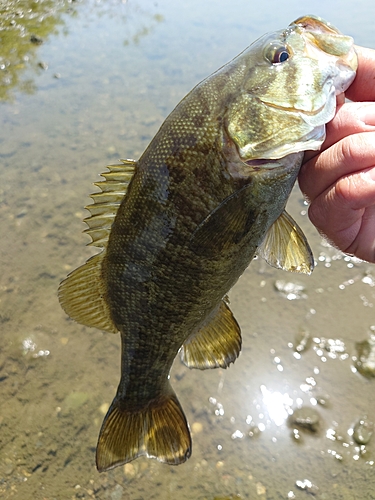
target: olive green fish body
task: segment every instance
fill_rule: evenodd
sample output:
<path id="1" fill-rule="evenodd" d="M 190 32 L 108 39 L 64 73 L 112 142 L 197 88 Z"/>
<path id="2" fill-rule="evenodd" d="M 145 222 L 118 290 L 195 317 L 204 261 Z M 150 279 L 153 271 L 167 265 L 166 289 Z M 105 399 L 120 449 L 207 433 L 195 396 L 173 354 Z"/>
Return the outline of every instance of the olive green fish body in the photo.
<path id="1" fill-rule="evenodd" d="M 169 371 L 178 351 L 187 366 L 200 369 L 226 367 L 238 357 L 241 347 L 240 329 L 229 308 L 227 294 L 256 254 L 277 268 L 310 273 L 314 267 L 311 251 L 301 230 L 284 209 L 301 164 L 304 150 L 319 149 L 325 137 L 325 125 L 335 114 L 336 96 L 347 88 L 355 77 L 356 61 L 352 39 L 341 34 L 331 25 L 315 17 L 303 17 L 284 30 L 266 35 L 193 89 L 168 117 L 138 162 L 127 160 L 121 165 L 111 165 L 103 176 L 105 180 L 97 183 L 102 192 L 91 195 L 95 203 L 87 207 L 92 215 L 86 221 L 92 242 L 103 250 L 76 270 L 60 285 L 59 296 L 62 306 L 70 316 L 81 323 L 121 334 L 122 350 L 121 380 L 114 400 L 103 422 L 97 448 L 97 468 L 103 471 L 145 455 L 170 464 L 182 463 L 191 455 L 191 439 L 186 418 L 169 382 Z"/>
<path id="2" fill-rule="evenodd" d="M 103 262 L 103 276 L 107 290 L 107 298 L 114 323 L 123 334 L 123 342 L 133 355 L 122 375 L 128 379 L 133 373 L 139 387 L 135 392 L 138 402 L 142 393 L 147 403 L 161 383 L 157 379 L 166 379 L 171 365 L 182 344 L 219 305 L 222 299 L 249 264 L 269 227 L 282 212 L 298 171 L 300 154 L 292 177 L 288 169 L 280 168 L 281 173 L 260 171 L 248 179 L 234 180 L 227 170 L 228 160 L 223 156 L 219 125 L 209 116 L 198 124 L 188 98 L 172 114 L 140 160 L 126 198 L 120 207 L 112 227 L 106 255 Z M 218 208 L 229 217 L 226 222 L 220 215 L 219 227 L 210 224 L 205 238 L 198 229 L 204 220 Z M 210 104 L 192 95 L 194 108 L 209 108 Z M 206 91 L 207 96 L 215 95 L 214 79 Z M 234 210 L 228 210 L 221 205 L 229 199 Z M 226 104 L 219 102 L 217 115 Z M 282 193 L 275 204 L 275 193 Z M 127 383 L 123 387 L 125 397 Z"/>

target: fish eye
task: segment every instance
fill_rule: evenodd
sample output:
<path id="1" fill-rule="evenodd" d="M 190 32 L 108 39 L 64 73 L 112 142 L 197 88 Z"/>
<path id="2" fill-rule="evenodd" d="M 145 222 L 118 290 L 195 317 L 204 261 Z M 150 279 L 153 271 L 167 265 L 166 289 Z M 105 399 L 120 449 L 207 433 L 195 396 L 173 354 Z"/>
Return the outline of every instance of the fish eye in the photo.
<path id="1" fill-rule="evenodd" d="M 289 48 L 285 45 L 283 45 L 278 42 L 272 42 L 267 45 L 264 52 L 264 55 L 267 60 L 273 64 L 284 63 L 290 56 L 290 52 Z"/>

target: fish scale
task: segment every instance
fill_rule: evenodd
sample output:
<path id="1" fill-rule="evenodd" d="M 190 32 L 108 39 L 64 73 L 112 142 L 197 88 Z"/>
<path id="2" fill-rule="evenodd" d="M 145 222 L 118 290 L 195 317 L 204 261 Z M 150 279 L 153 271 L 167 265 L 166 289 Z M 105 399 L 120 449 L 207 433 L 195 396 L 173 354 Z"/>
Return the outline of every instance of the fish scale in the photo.
<path id="1" fill-rule="evenodd" d="M 144 455 L 172 465 L 183 463 L 191 454 L 191 438 L 187 419 L 170 383 L 169 371 L 179 350 L 183 362 L 190 368 L 203 369 L 229 366 L 240 354 L 242 341 L 240 328 L 230 309 L 227 294 L 256 254 L 276 268 L 309 274 L 313 268 L 312 252 L 300 228 L 285 211 L 285 206 L 298 174 L 305 150 L 318 150 L 325 138 L 325 124 L 334 117 L 337 96 L 354 80 L 357 62 L 352 40 L 320 18 L 306 16 L 297 20 L 286 29 L 264 35 L 234 59 L 196 86 L 168 116 L 139 161 L 125 160 L 119 165 L 111 165 L 96 185 L 101 191 L 92 195 L 93 204 L 88 206 L 91 216 L 85 220 L 92 243 L 102 250 L 60 283 L 59 302 L 70 317 L 81 323 L 121 335 L 121 378 L 115 397 L 101 426 L 96 455 L 97 470 L 105 471 Z"/>

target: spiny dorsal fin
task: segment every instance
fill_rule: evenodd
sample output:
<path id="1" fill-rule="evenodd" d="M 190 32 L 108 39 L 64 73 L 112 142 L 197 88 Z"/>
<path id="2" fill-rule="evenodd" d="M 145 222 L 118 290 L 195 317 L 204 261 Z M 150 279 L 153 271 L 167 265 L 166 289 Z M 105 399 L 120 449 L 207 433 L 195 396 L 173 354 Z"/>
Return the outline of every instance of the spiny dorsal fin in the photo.
<path id="1" fill-rule="evenodd" d="M 190 368 L 204 369 L 221 367 L 226 368 L 231 363 L 235 361 L 239 354 L 241 349 L 241 335 L 240 328 L 229 307 L 226 299 L 224 299 L 215 314 L 209 318 L 208 322 L 195 333 L 188 338 L 183 345 L 181 351 L 181 358 L 184 364 Z"/>
<path id="2" fill-rule="evenodd" d="M 175 465 L 185 462 L 191 455 L 191 438 L 186 418 L 178 400 L 169 384 L 166 390 L 143 408 L 137 409 L 133 407 L 126 408 L 126 401 L 115 398 L 103 422 L 98 441 L 96 455 L 97 469 L 101 472 L 129 462 L 142 455 L 156 459 L 163 463 Z"/>
<path id="3" fill-rule="evenodd" d="M 119 207 L 127 191 L 130 182 L 134 174 L 137 163 L 133 160 L 122 160 L 122 164 L 106 166 L 110 172 L 105 172 L 100 175 L 106 180 L 95 183 L 102 191 L 98 193 L 94 193 L 90 195 L 94 203 L 84 207 L 90 211 L 91 215 L 84 220 L 88 227 L 84 232 L 90 235 L 93 240 L 88 244 L 102 248 L 107 246 L 110 230 Z"/>
<path id="4" fill-rule="evenodd" d="M 101 192 L 92 194 L 93 204 L 86 207 L 92 215 L 84 220 L 89 228 L 85 231 L 91 236 L 92 242 L 88 244 L 102 248 L 102 252 L 89 259 L 85 264 L 74 271 L 60 284 L 58 294 L 60 303 L 65 312 L 74 320 L 84 325 L 115 333 L 118 331 L 111 318 L 110 311 L 105 299 L 105 288 L 101 272 L 102 263 L 105 253 L 112 224 L 118 209 L 127 191 L 128 186 L 136 167 L 136 162 L 132 160 L 122 160 L 123 164 L 107 166 L 109 172 L 101 174 L 106 180 L 94 183 L 101 188 Z"/>
<path id="5" fill-rule="evenodd" d="M 265 259 L 267 263 L 274 267 L 289 271 L 309 274 L 313 271 L 314 263 L 312 252 L 304 234 L 298 225 L 288 213 L 284 211 L 271 227 L 268 231 L 265 238 L 257 252 L 259 256 Z"/>

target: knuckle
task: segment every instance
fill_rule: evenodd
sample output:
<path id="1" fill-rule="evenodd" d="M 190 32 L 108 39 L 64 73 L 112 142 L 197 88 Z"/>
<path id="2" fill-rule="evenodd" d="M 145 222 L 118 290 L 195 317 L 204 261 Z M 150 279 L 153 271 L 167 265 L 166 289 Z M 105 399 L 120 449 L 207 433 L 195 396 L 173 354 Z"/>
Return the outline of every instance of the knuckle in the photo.
<path id="1" fill-rule="evenodd" d="M 355 189 L 356 191 L 355 182 L 353 176 L 345 176 L 338 180 L 334 187 L 332 195 L 333 204 L 339 207 L 344 207 L 342 208 L 350 207 L 352 201 L 355 197 Z"/>
<path id="2" fill-rule="evenodd" d="M 313 225 L 315 225 L 319 230 L 324 231 L 325 227 L 325 223 L 327 220 L 327 207 L 325 203 L 321 199 L 321 197 L 316 198 L 310 205 L 308 209 L 308 214 L 309 218 Z"/>
<path id="3" fill-rule="evenodd" d="M 369 157 L 373 157 L 374 149 L 373 136 L 369 137 L 369 133 L 363 133 L 359 134 L 353 134 L 340 141 L 337 154 L 338 156 L 337 160 L 347 166 L 347 168 L 357 170 L 363 167 L 364 163 L 367 165 Z"/>

